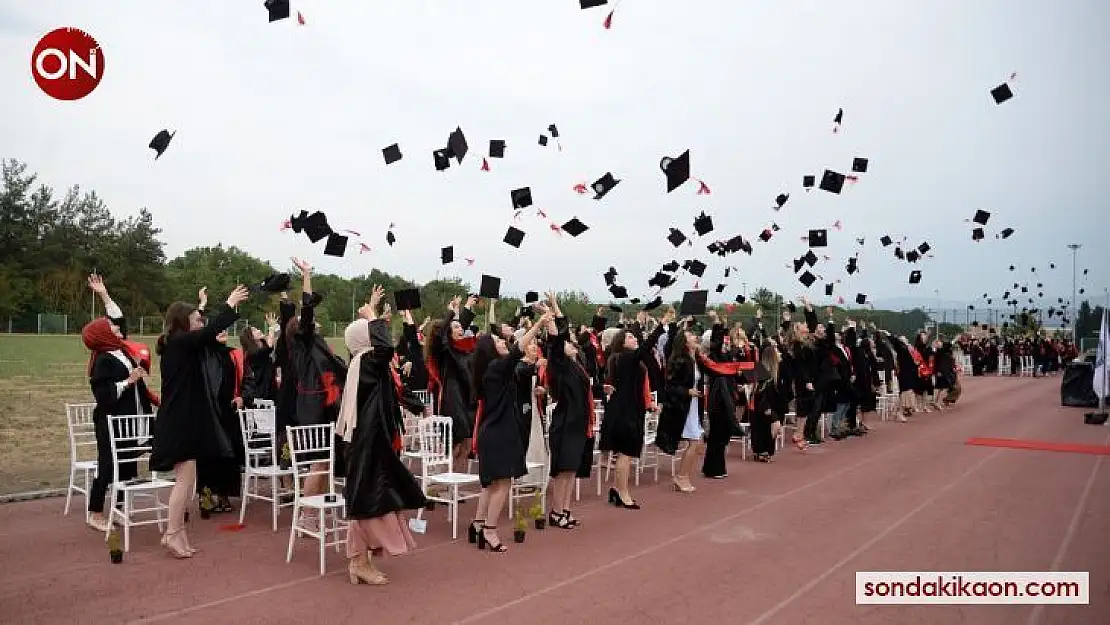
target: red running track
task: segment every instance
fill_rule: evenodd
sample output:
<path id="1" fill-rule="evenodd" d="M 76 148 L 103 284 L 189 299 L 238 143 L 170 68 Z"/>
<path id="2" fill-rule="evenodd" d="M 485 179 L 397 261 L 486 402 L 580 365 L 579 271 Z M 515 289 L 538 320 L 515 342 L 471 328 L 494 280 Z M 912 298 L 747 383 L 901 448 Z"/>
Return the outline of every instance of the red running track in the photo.
<path id="1" fill-rule="evenodd" d="M 967 380 L 963 401 L 952 411 L 917 416 L 909 424 L 877 423 L 868 437 L 827 444 L 804 454 L 788 448 L 770 465 L 743 462 L 734 454 L 727 481 L 697 481 L 698 492 L 682 495 L 648 479 L 635 493 L 645 509 L 631 512 L 607 506 L 584 487 L 580 529 L 535 531 L 505 554 L 480 553 L 464 542 L 450 542 L 449 528 L 437 510 L 417 553 L 379 563 L 393 581 L 386 587 L 349 586 L 342 555 L 329 551 L 329 575 L 318 577 L 314 543 L 301 541 L 291 565 L 284 562 L 286 532 L 270 533 L 267 508 L 253 507 L 243 532 L 219 532 L 231 520 L 192 521 L 189 532 L 200 553 L 190 561 L 172 561 L 159 546 L 155 528 L 137 529 L 125 564 L 110 565 L 101 537 L 83 526 L 80 513 L 62 517 L 60 499 L 0 505 L 0 621 L 18 623 L 353 623 L 559 623 L 942 624 L 1110 623 L 1110 464 L 1101 456 L 965 446 L 971 436 L 1030 439 L 1092 445 L 1109 444 L 1108 429 L 1082 424 L 1082 410 L 1059 407 L 1058 379 L 975 378 Z M 1090 571 L 1090 606 L 856 606 L 854 598 L 855 571 Z"/>

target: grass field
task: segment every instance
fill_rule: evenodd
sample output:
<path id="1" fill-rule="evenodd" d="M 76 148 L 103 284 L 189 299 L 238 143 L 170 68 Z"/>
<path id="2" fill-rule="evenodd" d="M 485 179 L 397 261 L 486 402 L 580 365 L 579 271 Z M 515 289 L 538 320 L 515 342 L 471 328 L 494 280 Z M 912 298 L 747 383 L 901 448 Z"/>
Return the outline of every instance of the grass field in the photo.
<path id="1" fill-rule="evenodd" d="M 34 335 L 0 334 L 0 495 L 60 488 L 67 486 L 70 455 L 64 405 L 92 401 L 86 371 L 88 352 L 77 335 Z M 155 355 L 150 387 L 157 391 L 160 387 L 158 363 Z M 345 353 L 341 339 L 328 339 L 337 353 Z M 131 340 L 144 342 L 152 347 L 156 337 L 132 337 Z"/>

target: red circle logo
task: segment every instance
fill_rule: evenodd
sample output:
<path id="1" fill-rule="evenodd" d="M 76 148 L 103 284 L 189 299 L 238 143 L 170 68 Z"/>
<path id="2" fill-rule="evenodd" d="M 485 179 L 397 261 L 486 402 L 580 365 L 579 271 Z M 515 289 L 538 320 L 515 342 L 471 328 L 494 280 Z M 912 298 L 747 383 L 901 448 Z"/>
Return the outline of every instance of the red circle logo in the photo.
<path id="1" fill-rule="evenodd" d="M 34 48 L 31 59 L 31 71 L 36 83 L 44 93 L 58 100 L 67 101 L 79 100 L 90 94 L 100 82 L 105 68 L 105 60 L 99 45 L 89 34 L 80 29 L 65 27 L 46 33 Z"/>

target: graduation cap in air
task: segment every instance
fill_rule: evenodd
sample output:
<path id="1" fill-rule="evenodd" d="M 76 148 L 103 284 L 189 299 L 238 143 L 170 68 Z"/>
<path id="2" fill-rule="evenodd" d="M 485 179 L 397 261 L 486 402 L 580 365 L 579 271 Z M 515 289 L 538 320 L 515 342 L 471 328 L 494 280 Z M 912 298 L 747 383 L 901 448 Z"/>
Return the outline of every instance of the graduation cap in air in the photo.
<path id="1" fill-rule="evenodd" d="M 893 242 L 892 238 L 888 235 L 884 235 L 880 240 L 883 247 L 889 247 Z"/>
<path id="2" fill-rule="evenodd" d="M 904 252 L 900 246 L 896 246 L 894 253 L 895 257 L 901 260 L 905 260 L 906 256 Z"/>
<path id="3" fill-rule="evenodd" d="M 834 291 L 834 284 L 830 283 L 825 285 L 825 295 L 828 296 L 832 296 Z"/>
<path id="4" fill-rule="evenodd" d="M 832 132 L 838 132 L 839 128 L 842 124 L 843 118 L 843 108 L 839 108 L 837 113 L 834 117 L 834 122 L 835 126 Z"/>
<path id="5" fill-rule="evenodd" d="M 595 194 L 594 200 L 600 200 L 612 190 L 621 181 L 614 178 L 612 172 L 608 172 L 591 185 L 591 187 Z"/>
<path id="6" fill-rule="evenodd" d="M 984 226 L 987 225 L 992 213 L 982 210 L 977 210 L 973 219 L 974 223 Z"/>
<path id="7" fill-rule="evenodd" d="M 670 228 L 670 232 L 667 237 L 667 240 L 676 248 L 682 245 L 688 238 L 680 231 L 674 228 Z"/>
<path id="8" fill-rule="evenodd" d="M 608 0 L 580 0 L 580 5 L 583 10 L 596 7 L 601 6 L 608 4 Z"/>
<path id="9" fill-rule="evenodd" d="M 725 245 L 725 251 L 731 253 L 742 251 L 750 255 L 752 252 L 752 245 L 740 235 L 736 235 L 727 241 Z"/>
<path id="10" fill-rule="evenodd" d="M 694 227 L 699 236 L 703 236 L 713 231 L 714 228 L 712 218 L 702 212 L 694 221 Z"/>
<path id="11" fill-rule="evenodd" d="M 789 199 L 789 194 L 780 193 L 775 199 L 775 207 L 772 207 L 776 210 L 780 210 L 785 204 Z"/>
<path id="12" fill-rule="evenodd" d="M 573 237 L 577 237 L 589 229 L 590 228 L 577 218 L 573 218 L 561 226 L 561 229 L 565 231 Z"/>
<path id="13" fill-rule="evenodd" d="M 422 303 L 420 290 L 416 288 L 398 290 L 394 292 L 395 309 L 399 311 L 414 310 L 421 308 Z"/>
<path id="14" fill-rule="evenodd" d="M 503 242 L 508 244 L 515 248 L 519 248 L 525 236 L 525 232 L 510 225 L 503 239 Z"/>
<path id="15" fill-rule="evenodd" d="M 155 161 L 166 151 L 172 139 L 176 132 L 171 133 L 167 130 L 163 129 L 156 134 L 149 143 L 148 147 L 156 152 Z"/>
<path id="16" fill-rule="evenodd" d="M 667 192 L 669 193 L 676 189 L 690 179 L 690 161 L 689 150 L 684 151 L 678 158 L 665 157 L 660 160 L 660 167 L 666 177 L 667 185 Z"/>
<path id="17" fill-rule="evenodd" d="M 489 143 L 489 156 L 492 158 L 503 158 L 505 153 L 506 143 L 504 140 L 491 140 Z"/>
<path id="18" fill-rule="evenodd" d="M 532 205 L 532 199 L 530 187 L 524 187 L 513 190 L 510 194 L 513 208 L 516 209 L 523 209 Z"/>
<path id="19" fill-rule="evenodd" d="M 388 245 L 392 247 L 395 243 L 397 239 L 392 230 L 388 230 L 386 236 L 386 241 Z"/>
<path id="20" fill-rule="evenodd" d="M 539 137 L 538 142 L 540 146 L 547 146 L 548 142 L 548 137 L 545 135 L 541 134 Z"/>
<path id="21" fill-rule="evenodd" d="M 916 250 L 911 250 L 906 253 L 906 260 L 911 263 L 915 263 L 920 257 L 920 253 Z"/>
<path id="22" fill-rule="evenodd" d="M 548 131 L 552 138 L 559 138 L 559 132 L 555 124 L 550 124 L 548 127 Z"/>
<path id="23" fill-rule="evenodd" d="M 260 283 L 250 286 L 249 290 L 253 292 L 278 293 L 288 290 L 290 285 L 290 275 L 287 273 L 274 273 L 267 277 Z"/>
<path id="24" fill-rule="evenodd" d="M 454 258 L 454 253 L 453 246 L 449 246 L 441 248 L 441 264 L 449 264 L 453 262 Z"/>
<path id="25" fill-rule="evenodd" d="M 337 257 L 344 257 L 349 239 L 347 236 L 332 232 L 327 238 L 324 250 L 325 255 Z"/>
<path id="26" fill-rule="evenodd" d="M 525 295 L 525 300 L 524 300 L 526 304 L 531 304 L 539 301 L 539 293 L 535 291 L 528 291 Z"/>
<path id="27" fill-rule="evenodd" d="M 796 273 L 800 271 L 805 264 L 805 257 L 799 257 L 793 261 L 794 272 Z"/>
<path id="28" fill-rule="evenodd" d="M 843 188 L 846 179 L 844 175 L 830 170 L 825 170 L 822 177 L 819 187 L 822 190 L 836 194 L 839 194 Z"/>
<path id="29" fill-rule="evenodd" d="M 290 17 L 290 0 L 265 0 L 264 5 L 267 10 L 270 23 L 281 20 L 286 19 Z"/>
<path id="30" fill-rule="evenodd" d="M 984 228 L 978 227 L 973 229 L 972 234 L 972 240 L 977 241 L 984 240 L 985 236 Z"/>
<path id="31" fill-rule="evenodd" d="M 688 291 L 684 293 L 678 314 L 682 316 L 691 315 L 700 315 L 705 314 L 707 306 L 708 291 L 704 290 L 697 290 L 695 291 Z"/>
<path id="32" fill-rule="evenodd" d="M 718 294 L 724 291 L 727 285 L 722 283 L 718 284 L 715 290 Z"/>
<path id="33" fill-rule="evenodd" d="M 660 288 L 666 288 L 672 285 L 677 280 L 672 276 L 662 272 L 657 272 L 648 282 L 649 286 Z"/>
<path id="34" fill-rule="evenodd" d="M 704 272 L 707 267 L 703 262 L 696 260 L 691 260 L 686 268 L 688 272 L 697 277 L 703 277 Z"/>
<path id="35" fill-rule="evenodd" d="M 1007 239 L 1015 232 L 1013 228 L 1004 228 L 1000 233 L 1000 237 L 1003 239 Z"/>
<path id="36" fill-rule="evenodd" d="M 797 279 L 807 288 L 808 288 L 817 280 L 816 276 L 807 270 Z"/>
<path id="37" fill-rule="evenodd" d="M 501 278 L 483 274 L 481 277 L 480 289 L 478 295 L 483 298 L 493 299 L 497 299 L 501 296 L 499 292 L 501 283 Z"/>
<path id="38" fill-rule="evenodd" d="M 922 272 L 919 270 L 914 270 L 910 272 L 909 281 L 910 284 L 917 284 L 921 282 L 922 276 Z"/>
<path id="39" fill-rule="evenodd" d="M 931 249 L 931 246 L 926 242 L 924 242 L 918 246 L 918 252 L 923 255 L 928 253 Z"/>
<path id="40" fill-rule="evenodd" d="M 868 158 L 862 158 L 858 157 L 853 159 L 852 171 L 855 173 L 866 173 L 868 168 Z"/>
<path id="41" fill-rule="evenodd" d="M 858 293 L 855 300 L 858 305 L 865 305 L 867 300 L 867 295 L 862 293 Z"/>
<path id="42" fill-rule="evenodd" d="M 1008 83 L 1003 83 L 990 91 L 990 93 L 996 104 L 1001 104 L 1007 101 L 1013 97 L 1013 93 Z"/>
<path id="43" fill-rule="evenodd" d="M 676 261 L 672 260 L 662 266 L 662 270 L 672 273 L 678 271 L 680 264 Z"/>
<path id="44" fill-rule="evenodd" d="M 816 177 L 813 175 L 804 175 L 802 185 L 807 191 L 814 187 L 816 183 Z"/>
<path id="45" fill-rule="evenodd" d="M 468 144 L 460 126 L 449 135 L 447 147 L 447 156 L 455 158 L 460 165 L 468 151 Z"/>
<path id="46" fill-rule="evenodd" d="M 849 257 L 847 265 L 846 270 L 849 275 L 852 275 L 858 271 L 858 264 L 857 266 L 858 259 L 855 257 Z"/>
<path id="47" fill-rule="evenodd" d="M 759 236 L 759 239 L 764 242 L 768 242 L 772 238 L 773 234 L 770 228 L 763 230 Z"/>
<path id="48" fill-rule="evenodd" d="M 610 286 L 609 290 L 613 297 L 617 299 L 623 299 L 628 297 L 628 293 L 626 287 L 619 285 L 615 285 Z"/>
<path id="49" fill-rule="evenodd" d="M 806 254 L 801 258 L 808 266 L 813 267 L 819 260 L 815 253 L 811 250 L 808 250 Z"/>
<path id="50" fill-rule="evenodd" d="M 658 308 L 662 305 L 663 301 L 662 296 L 656 296 L 656 297 L 644 305 L 643 310 L 646 311 L 650 311 L 654 310 Z"/>
<path id="51" fill-rule="evenodd" d="M 402 159 L 402 154 L 400 150 L 399 145 L 395 143 L 382 149 L 385 162 L 388 165 L 392 164 Z"/>
<path id="52" fill-rule="evenodd" d="M 823 229 L 817 229 L 815 230 L 809 230 L 807 238 L 810 247 L 827 247 L 827 230 Z"/>
<path id="53" fill-rule="evenodd" d="M 450 160 L 448 156 L 448 151 L 445 149 L 441 149 L 433 151 L 433 156 L 435 168 L 438 171 L 444 171 L 450 167 Z"/>
<path id="54" fill-rule="evenodd" d="M 312 243 L 316 243 L 332 234 L 332 229 L 328 224 L 326 216 L 321 211 L 317 211 L 309 215 L 307 212 L 302 210 L 300 215 L 290 218 L 290 226 L 294 232 L 299 233 L 304 232 Z"/>
<path id="55" fill-rule="evenodd" d="M 610 267 L 603 275 L 603 277 L 607 286 L 611 286 L 615 284 L 615 280 L 618 275 L 618 273 L 615 267 Z"/>

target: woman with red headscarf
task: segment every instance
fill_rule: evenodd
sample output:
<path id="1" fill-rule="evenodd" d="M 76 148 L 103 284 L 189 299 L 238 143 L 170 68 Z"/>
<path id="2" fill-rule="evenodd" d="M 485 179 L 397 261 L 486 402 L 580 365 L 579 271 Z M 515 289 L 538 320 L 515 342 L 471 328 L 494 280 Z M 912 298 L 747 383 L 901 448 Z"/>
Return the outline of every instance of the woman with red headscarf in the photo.
<path id="1" fill-rule="evenodd" d="M 122 319 L 122 312 L 112 300 L 100 276 L 93 274 L 88 279 L 89 288 L 103 300 L 107 316 L 94 319 L 82 329 L 82 340 L 91 353 L 87 370 L 96 405 L 93 416 L 98 456 L 98 470 L 88 495 L 89 526 L 101 532 L 107 532 L 108 521 L 104 514 L 104 501 L 108 486 L 116 479 L 124 481 L 137 477 L 137 464 L 126 463 L 120 467 L 120 475 L 114 477 L 108 416 L 152 414 L 151 398 L 145 383 L 147 372 L 132 355 L 125 342 L 120 326 L 109 318 Z"/>

